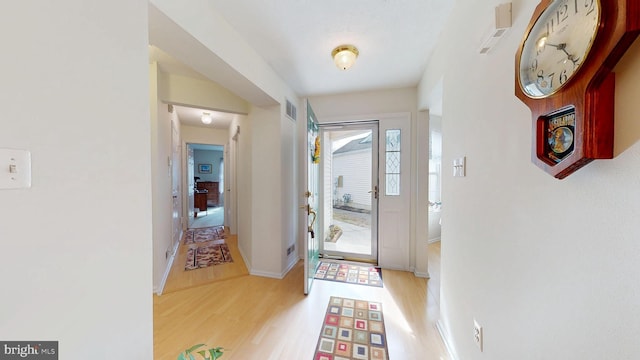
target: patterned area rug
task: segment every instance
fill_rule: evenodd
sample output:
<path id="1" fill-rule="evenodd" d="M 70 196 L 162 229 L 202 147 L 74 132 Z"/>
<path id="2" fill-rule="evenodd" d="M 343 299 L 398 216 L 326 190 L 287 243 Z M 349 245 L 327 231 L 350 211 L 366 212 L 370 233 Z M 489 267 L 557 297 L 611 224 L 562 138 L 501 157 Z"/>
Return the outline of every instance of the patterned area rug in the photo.
<path id="1" fill-rule="evenodd" d="M 184 244 L 189 244 L 200 243 L 209 241 L 214 240 L 223 239 L 226 237 L 224 229 L 224 226 L 216 226 L 212 227 L 200 228 L 193 229 L 189 229 L 186 231 Z"/>
<path id="2" fill-rule="evenodd" d="M 211 245 L 188 249 L 185 270 L 191 270 L 215 265 L 219 265 L 224 263 L 233 262 L 228 245 L 224 243 L 220 244 L 213 244 Z"/>
<path id="3" fill-rule="evenodd" d="M 366 360 L 388 360 L 388 349 L 381 303 L 336 297 L 331 297 L 326 313 L 325 318 L 314 356 L 314 360 L 345 360 L 349 359 Z"/>
<path id="4" fill-rule="evenodd" d="M 314 277 L 316 279 L 365 285 L 383 287 L 381 268 L 363 264 L 358 264 L 342 262 L 335 262 L 321 261 Z"/>

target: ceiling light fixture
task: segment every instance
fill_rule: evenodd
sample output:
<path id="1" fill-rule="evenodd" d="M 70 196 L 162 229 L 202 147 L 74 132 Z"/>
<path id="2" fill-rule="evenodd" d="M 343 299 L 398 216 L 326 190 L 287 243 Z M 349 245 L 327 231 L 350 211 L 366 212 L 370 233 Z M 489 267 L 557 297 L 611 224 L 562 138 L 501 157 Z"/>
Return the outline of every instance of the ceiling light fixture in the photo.
<path id="1" fill-rule="evenodd" d="M 202 123 L 207 125 L 212 123 L 212 118 L 210 114 L 210 113 L 203 112 L 201 119 Z"/>
<path id="2" fill-rule="evenodd" d="M 342 70 L 346 70 L 350 68 L 354 63 L 359 54 L 358 50 L 355 46 L 351 45 L 341 45 L 333 49 L 331 55 L 337 67 Z"/>

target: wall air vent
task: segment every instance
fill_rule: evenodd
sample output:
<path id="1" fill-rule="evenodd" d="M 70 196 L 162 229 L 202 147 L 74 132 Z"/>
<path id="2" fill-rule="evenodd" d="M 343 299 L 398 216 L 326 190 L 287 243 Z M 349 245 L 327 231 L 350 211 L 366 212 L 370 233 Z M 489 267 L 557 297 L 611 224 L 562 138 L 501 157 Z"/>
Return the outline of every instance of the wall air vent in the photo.
<path id="1" fill-rule="evenodd" d="M 487 54 L 494 48 L 507 31 L 512 25 L 512 6 L 510 2 L 497 6 L 495 9 L 495 21 L 490 32 L 483 38 L 483 42 L 479 49 L 479 54 Z"/>
<path id="2" fill-rule="evenodd" d="M 286 101 L 286 115 L 293 120 L 296 121 L 297 117 L 297 109 L 295 105 L 290 101 L 287 98 Z"/>

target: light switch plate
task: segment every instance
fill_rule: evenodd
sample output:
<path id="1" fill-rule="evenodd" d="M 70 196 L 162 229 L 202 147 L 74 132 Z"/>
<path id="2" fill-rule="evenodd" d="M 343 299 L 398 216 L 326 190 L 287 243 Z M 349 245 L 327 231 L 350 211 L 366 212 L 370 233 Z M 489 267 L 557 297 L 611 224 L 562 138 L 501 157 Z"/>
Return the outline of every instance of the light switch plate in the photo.
<path id="1" fill-rule="evenodd" d="M 459 157 L 461 158 L 454 159 L 453 162 L 453 176 L 456 177 L 462 177 L 466 176 L 466 157 Z"/>
<path id="2" fill-rule="evenodd" d="M 25 150 L 5 149 L 0 149 L 0 189 L 12 189 L 31 188 L 31 156 L 30 152 Z"/>

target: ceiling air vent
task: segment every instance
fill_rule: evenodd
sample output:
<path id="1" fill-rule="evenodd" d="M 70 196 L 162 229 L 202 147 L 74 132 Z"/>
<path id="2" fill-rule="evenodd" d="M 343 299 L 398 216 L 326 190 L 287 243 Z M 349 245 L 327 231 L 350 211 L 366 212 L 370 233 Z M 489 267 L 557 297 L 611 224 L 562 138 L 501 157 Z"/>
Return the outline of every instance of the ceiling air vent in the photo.
<path id="1" fill-rule="evenodd" d="M 290 118 L 295 121 L 297 118 L 297 109 L 287 98 L 286 101 L 286 115 Z"/>

